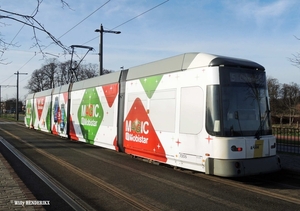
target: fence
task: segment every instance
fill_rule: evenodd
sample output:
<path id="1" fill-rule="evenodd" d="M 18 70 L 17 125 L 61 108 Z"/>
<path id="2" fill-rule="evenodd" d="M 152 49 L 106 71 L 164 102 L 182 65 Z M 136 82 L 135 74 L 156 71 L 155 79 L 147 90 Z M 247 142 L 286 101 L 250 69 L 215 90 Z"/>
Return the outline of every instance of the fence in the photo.
<path id="1" fill-rule="evenodd" d="M 277 136 L 276 137 L 277 147 L 277 152 L 283 152 L 300 154 L 300 129 L 298 128 L 291 128 L 277 127 L 273 127 L 272 129 L 273 135 Z"/>

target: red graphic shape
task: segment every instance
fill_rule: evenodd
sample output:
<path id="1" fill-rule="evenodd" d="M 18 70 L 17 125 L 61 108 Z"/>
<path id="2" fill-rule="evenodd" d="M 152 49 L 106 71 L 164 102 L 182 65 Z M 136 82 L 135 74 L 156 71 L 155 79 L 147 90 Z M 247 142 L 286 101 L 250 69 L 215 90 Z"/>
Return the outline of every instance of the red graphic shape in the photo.
<path id="1" fill-rule="evenodd" d="M 207 139 L 208 140 L 208 144 L 210 144 L 210 141 L 213 140 L 208 134 L 208 137 L 204 139 Z"/>
<path id="2" fill-rule="evenodd" d="M 126 153 L 162 162 L 166 162 L 167 160 L 165 151 L 160 141 L 144 107 L 140 99 L 138 97 L 134 102 L 124 122 L 123 134 L 125 151 Z"/>
<path id="3" fill-rule="evenodd" d="M 40 119 L 44 108 L 45 102 L 45 97 L 38 97 L 36 100 L 36 105 L 38 116 L 39 121 Z"/>
<path id="4" fill-rule="evenodd" d="M 58 107 L 57 114 L 57 123 L 61 123 L 61 111 L 60 107 Z"/>
<path id="5" fill-rule="evenodd" d="M 58 135 L 58 133 L 56 129 L 56 125 L 54 124 L 52 128 L 52 134 L 57 135 Z"/>
<path id="6" fill-rule="evenodd" d="M 116 136 L 113 142 L 113 146 L 114 145 L 116 151 L 120 151 L 119 150 L 117 143 L 117 138 Z"/>
<path id="7" fill-rule="evenodd" d="M 65 93 L 62 93 L 63 95 L 65 105 L 68 101 L 68 92 L 63 92 Z"/>
<path id="8" fill-rule="evenodd" d="M 76 134 L 73 123 L 72 118 L 70 115 L 70 123 L 69 121 L 70 127 L 70 138 L 71 140 L 75 140 L 78 141 L 79 139 Z"/>
<path id="9" fill-rule="evenodd" d="M 116 97 L 118 93 L 119 85 L 118 83 L 114 83 L 116 84 L 111 84 L 103 86 L 102 87 L 102 88 L 104 92 L 104 94 L 108 103 L 109 107 L 113 107 L 112 106 Z"/>
<path id="10" fill-rule="evenodd" d="M 180 144 L 182 143 L 179 141 L 179 139 L 174 143 L 177 143 L 178 147 L 179 145 Z"/>

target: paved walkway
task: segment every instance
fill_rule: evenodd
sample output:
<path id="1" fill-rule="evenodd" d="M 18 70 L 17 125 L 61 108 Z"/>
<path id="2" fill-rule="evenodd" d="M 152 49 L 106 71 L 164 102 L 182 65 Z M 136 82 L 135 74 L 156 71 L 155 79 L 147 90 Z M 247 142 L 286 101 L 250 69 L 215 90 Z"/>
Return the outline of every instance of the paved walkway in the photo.
<path id="1" fill-rule="evenodd" d="M 34 203 L 38 201 L 18 176 L 10 165 L 3 156 L 4 155 L 0 154 L 0 210 L 6 211 L 13 210 L 22 210 L 26 211 L 45 210 L 42 206 L 38 206 L 28 205 L 30 203 Z"/>

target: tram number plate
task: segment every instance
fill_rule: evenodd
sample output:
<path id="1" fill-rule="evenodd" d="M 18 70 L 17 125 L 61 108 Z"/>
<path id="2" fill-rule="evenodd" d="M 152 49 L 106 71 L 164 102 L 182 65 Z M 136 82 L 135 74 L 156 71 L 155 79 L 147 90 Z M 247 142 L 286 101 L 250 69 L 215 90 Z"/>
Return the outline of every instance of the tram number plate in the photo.
<path id="1" fill-rule="evenodd" d="M 254 153 L 254 157 L 262 157 L 263 153 L 263 142 L 265 141 L 261 140 L 256 140 L 255 143 L 254 147 L 253 145 Z"/>
<path id="2" fill-rule="evenodd" d="M 185 158 L 186 160 L 187 156 L 185 153 L 184 153 L 179 153 L 180 158 Z"/>

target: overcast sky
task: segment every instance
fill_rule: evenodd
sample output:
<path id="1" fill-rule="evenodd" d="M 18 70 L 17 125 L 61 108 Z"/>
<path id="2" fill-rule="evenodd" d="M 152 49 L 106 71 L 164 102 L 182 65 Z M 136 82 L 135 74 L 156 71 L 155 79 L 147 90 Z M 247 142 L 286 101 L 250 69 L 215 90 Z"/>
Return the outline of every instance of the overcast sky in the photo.
<path id="1" fill-rule="evenodd" d="M 266 68 L 267 75 L 278 79 L 280 83 L 289 83 L 294 82 L 300 84 L 300 69 L 292 65 L 288 58 L 293 58 L 293 54 L 300 53 L 300 40 L 295 38 L 300 36 L 300 0 L 294 0 L 171 0 L 167 1 L 163 0 L 66 0 L 71 6 L 62 8 L 60 0 L 43 0 L 36 18 L 52 35 L 61 41 L 65 46 L 78 45 L 90 46 L 95 49 L 85 57 L 84 63 L 99 64 L 99 34 L 95 32 L 102 22 L 105 30 L 121 31 L 121 34 L 104 33 L 104 53 L 103 68 L 117 71 L 122 67 L 127 68 L 188 52 L 201 52 L 247 59 L 260 63 Z M 40 68 L 45 62 L 38 49 L 31 46 L 34 42 L 32 29 L 18 22 L 0 18 L 0 28 L 1 38 L 8 42 L 16 43 L 18 47 L 9 47 L 0 58 L 10 64 L 0 66 L 0 85 L 16 85 L 16 72 L 27 73 L 29 75 L 20 75 L 20 100 L 29 92 L 24 89 L 33 71 Z M 37 4 L 37 0 L 0 0 L 0 9 L 31 15 Z M 62 49 L 53 44 L 47 35 L 39 32 L 37 35 L 48 58 L 57 58 L 61 61 L 70 60 L 70 55 L 63 56 Z M 1 87 L 1 94 L 2 100 L 16 96 L 16 87 Z M 80 56 L 87 52 L 83 49 L 76 49 L 76 53 Z M 6 15 L 1 11 L 0 15 Z"/>

